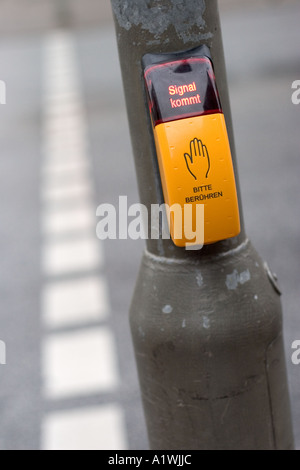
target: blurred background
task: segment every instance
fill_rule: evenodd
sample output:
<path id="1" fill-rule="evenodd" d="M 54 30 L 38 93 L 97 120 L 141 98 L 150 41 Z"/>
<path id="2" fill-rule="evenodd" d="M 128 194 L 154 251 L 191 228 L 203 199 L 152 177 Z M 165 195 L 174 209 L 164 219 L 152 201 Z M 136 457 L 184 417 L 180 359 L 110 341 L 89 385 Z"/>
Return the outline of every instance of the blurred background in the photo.
<path id="1" fill-rule="evenodd" d="M 0 105 L 0 340 L 6 343 L 6 365 L 0 365 L 0 450 L 77 449 L 147 449 L 147 439 L 128 323 L 128 313 L 144 244 L 127 240 L 98 241 L 96 237 L 96 208 L 103 203 L 118 204 L 119 195 L 127 195 L 130 203 L 138 202 L 138 197 L 110 4 L 109 0 L 0 0 L 0 79 L 6 83 L 6 105 Z M 299 298 L 300 293 L 299 236 L 299 149 L 300 106 L 292 103 L 292 83 L 300 78 L 299 43 L 300 0 L 220 0 L 221 13 L 240 176 L 247 232 L 261 255 L 278 275 L 283 292 L 285 342 L 296 442 L 300 450 L 300 365 L 292 365 L 292 342 L 300 339 Z"/>

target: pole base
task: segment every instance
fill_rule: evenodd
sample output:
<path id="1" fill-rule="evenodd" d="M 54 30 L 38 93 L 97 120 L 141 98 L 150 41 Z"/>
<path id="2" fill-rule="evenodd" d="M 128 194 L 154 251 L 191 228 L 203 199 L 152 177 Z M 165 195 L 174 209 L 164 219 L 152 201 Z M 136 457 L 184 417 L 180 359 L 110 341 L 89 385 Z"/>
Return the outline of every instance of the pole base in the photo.
<path id="1" fill-rule="evenodd" d="M 201 450 L 242 449 L 293 450 L 293 437 L 282 333 L 282 312 L 279 292 L 274 288 L 264 264 L 248 240 L 237 249 L 224 254 L 191 260 L 175 260 L 157 257 L 145 252 L 132 305 L 130 319 L 151 449 L 159 450 Z"/>

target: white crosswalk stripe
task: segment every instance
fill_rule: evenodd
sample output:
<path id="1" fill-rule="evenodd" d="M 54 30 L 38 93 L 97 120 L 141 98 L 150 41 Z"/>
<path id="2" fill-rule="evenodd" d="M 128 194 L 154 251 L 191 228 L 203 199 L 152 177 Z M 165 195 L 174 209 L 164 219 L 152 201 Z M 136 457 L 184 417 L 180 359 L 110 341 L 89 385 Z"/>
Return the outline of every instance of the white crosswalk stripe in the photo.
<path id="1" fill-rule="evenodd" d="M 43 355 L 45 395 L 48 398 L 55 398 L 60 399 L 99 393 L 105 393 L 115 391 L 119 381 L 116 355 L 114 341 L 111 331 L 106 327 L 59 334 L 48 335 L 44 342 Z"/>
<path id="2" fill-rule="evenodd" d="M 67 411 L 54 413 L 46 418 L 43 427 L 43 437 L 42 446 L 43 450 L 127 450 L 124 444 L 123 421 L 122 410 L 119 405 L 114 404 L 95 408 L 89 408 L 82 410 Z"/>
<path id="3" fill-rule="evenodd" d="M 94 322 L 106 320 L 109 312 L 109 305 L 107 287 L 105 280 L 99 276 L 94 276 L 86 277 L 86 276 L 78 279 L 68 280 L 61 280 L 52 282 L 48 282 L 43 291 L 42 308 L 45 324 L 50 328 L 60 328 L 68 326 L 73 326 L 77 324 L 83 324 L 86 322 Z"/>

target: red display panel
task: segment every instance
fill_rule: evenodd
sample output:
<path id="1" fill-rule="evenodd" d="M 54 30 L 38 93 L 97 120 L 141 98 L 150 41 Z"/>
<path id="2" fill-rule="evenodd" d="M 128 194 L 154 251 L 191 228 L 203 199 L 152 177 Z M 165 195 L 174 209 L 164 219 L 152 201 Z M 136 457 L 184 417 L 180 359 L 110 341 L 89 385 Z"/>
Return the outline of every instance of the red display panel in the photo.
<path id="1" fill-rule="evenodd" d="M 145 78 L 149 101 L 150 111 L 154 126 L 161 123 L 182 119 L 189 117 L 222 112 L 219 96 L 216 85 L 212 64 L 209 58 L 203 57 L 199 58 L 194 58 L 182 59 L 161 64 L 146 66 L 145 73 Z"/>

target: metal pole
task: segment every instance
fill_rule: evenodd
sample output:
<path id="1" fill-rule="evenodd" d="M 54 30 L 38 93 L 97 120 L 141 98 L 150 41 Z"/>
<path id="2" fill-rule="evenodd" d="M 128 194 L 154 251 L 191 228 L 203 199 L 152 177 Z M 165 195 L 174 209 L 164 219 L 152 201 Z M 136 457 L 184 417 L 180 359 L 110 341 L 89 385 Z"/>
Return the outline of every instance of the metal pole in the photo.
<path id="1" fill-rule="evenodd" d="M 68 28 L 70 26 L 71 16 L 71 10 L 68 1 L 64 0 L 56 0 L 55 5 L 55 11 L 58 27 L 62 29 Z"/>
<path id="2" fill-rule="evenodd" d="M 151 449 L 293 449 L 293 438 L 282 334 L 282 314 L 279 289 L 273 275 L 258 255 L 245 234 L 243 221 L 239 237 L 206 246 L 200 251 L 189 251 L 175 247 L 171 240 L 148 240 L 141 266 L 130 314 L 132 332 Z M 237 183 L 238 179 L 228 92 L 217 0 L 111 0 L 115 19 L 120 58 L 141 201 L 150 209 L 152 203 L 163 203 L 163 196 L 143 84 L 142 57 L 147 53 L 183 51 L 205 43 L 210 48 L 215 68 L 215 73 L 229 134 Z"/>

